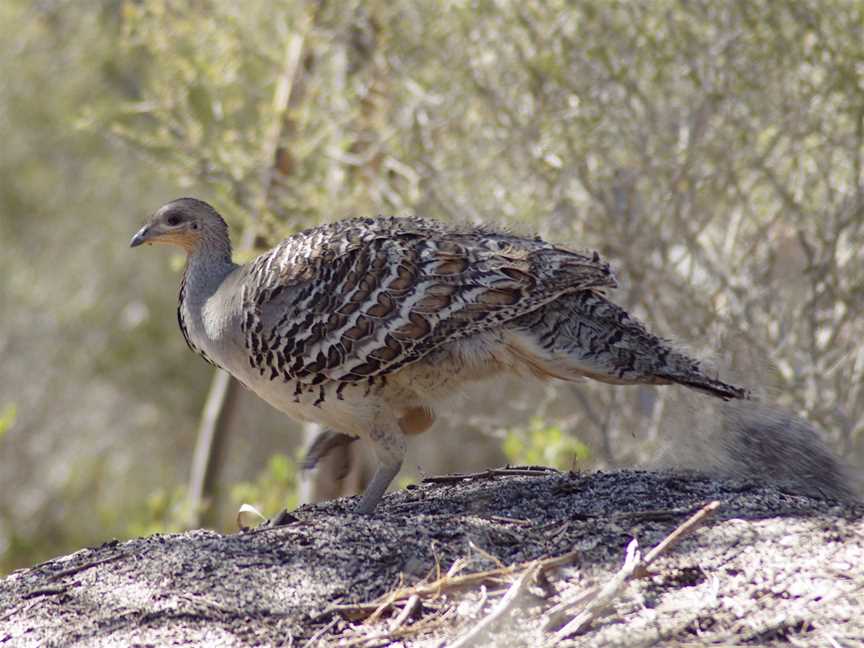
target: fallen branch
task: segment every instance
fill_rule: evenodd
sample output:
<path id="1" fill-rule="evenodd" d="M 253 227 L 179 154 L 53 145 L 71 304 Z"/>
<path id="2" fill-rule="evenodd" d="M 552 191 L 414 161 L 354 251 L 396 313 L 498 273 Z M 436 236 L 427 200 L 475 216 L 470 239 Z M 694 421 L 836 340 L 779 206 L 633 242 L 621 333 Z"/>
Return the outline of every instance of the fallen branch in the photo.
<path id="1" fill-rule="evenodd" d="M 561 473 L 558 470 L 551 468 L 540 469 L 542 468 L 502 468 L 490 469 L 485 471 L 472 473 L 456 473 L 448 475 L 432 476 L 424 478 L 421 483 L 450 483 L 473 479 L 486 479 L 499 476 L 547 476 Z"/>

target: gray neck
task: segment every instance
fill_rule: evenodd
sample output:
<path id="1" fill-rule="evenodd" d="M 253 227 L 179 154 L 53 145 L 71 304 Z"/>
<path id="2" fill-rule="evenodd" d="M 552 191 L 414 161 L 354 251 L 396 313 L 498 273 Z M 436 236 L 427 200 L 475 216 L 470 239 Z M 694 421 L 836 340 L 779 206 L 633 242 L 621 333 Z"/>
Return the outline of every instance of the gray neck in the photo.
<path id="1" fill-rule="evenodd" d="M 212 237 L 203 236 L 195 250 L 188 255 L 184 279 L 184 287 L 185 297 L 188 306 L 201 305 L 214 294 L 224 280 L 237 266 L 231 261 L 231 247 L 227 237 Z"/>
<path id="2" fill-rule="evenodd" d="M 196 249 L 189 254 L 180 290 L 178 312 L 178 322 L 184 337 L 189 347 L 217 366 L 223 366 L 219 351 L 219 342 L 223 337 L 231 318 L 226 304 L 220 302 L 218 291 L 225 284 L 226 278 L 238 267 L 231 261 L 230 244 L 226 236 L 221 240 L 202 240 Z"/>

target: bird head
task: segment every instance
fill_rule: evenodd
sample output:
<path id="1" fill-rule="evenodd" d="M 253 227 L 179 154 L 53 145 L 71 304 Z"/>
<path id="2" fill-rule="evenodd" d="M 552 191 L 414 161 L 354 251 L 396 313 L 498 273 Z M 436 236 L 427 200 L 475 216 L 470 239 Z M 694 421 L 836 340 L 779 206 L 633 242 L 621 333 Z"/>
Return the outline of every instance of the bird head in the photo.
<path id="1" fill-rule="evenodd" d="M 201 247 L 202 242 L 209 242 L 227 243 L 228 233 L 227 225 L 214 208 L 207 203 L 193 198 L 181 198 L 166 204 L 156 211 L 144 226 L 135 234 L 130 243 L 131 248 L 145 243 L 173 245 L 182 248 L 188 253 L 193 253 Z"/>

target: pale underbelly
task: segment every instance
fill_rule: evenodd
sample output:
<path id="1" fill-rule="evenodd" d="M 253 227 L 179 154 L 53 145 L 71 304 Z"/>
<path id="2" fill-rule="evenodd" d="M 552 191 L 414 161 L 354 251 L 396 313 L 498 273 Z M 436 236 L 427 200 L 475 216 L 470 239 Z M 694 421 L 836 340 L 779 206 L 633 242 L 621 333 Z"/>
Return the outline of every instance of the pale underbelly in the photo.
<path id="1" fill-rule="evenodd" d="M 280 376 L 270 379 L 248 365 L 224 367 L 248 388 L 272 406 L 297 420 L 317 423 L 336 431 L 361 437 L 384 418 L 399 419 L 408 411 L 419 407 L 434 410 L 436 405 L 454 395 L 465 383 L 483 379 L 509 367 L 499 337 L 495 335 L 473 337 L 433 353 L 421 360 L 390 374 L 375 378 L 373 382 L 345 383 L 326 382 L 320 385 L 299 384 L 295 381 L 286 381 Z"/>

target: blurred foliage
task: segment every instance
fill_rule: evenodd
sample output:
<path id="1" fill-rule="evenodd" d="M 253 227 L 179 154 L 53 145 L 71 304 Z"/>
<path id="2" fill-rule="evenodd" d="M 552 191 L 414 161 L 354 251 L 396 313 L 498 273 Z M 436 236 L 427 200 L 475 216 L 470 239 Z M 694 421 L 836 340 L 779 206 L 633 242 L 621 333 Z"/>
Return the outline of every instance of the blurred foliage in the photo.
<path id="1" fill-rule="evenodd" d="M 101 0 L 88 4 L 8 0 L 0 5 L 0 128 L 5 148 L 0 160 L 0 300 L 5 308 L 0 328 L 0 395 L 17 406 L 16 424 L 7 430 L 1 462 L 0 570 L 134 529 L 168 528 L 183 516 L 176 487 L 186 476 L 196 417 L 210 376 L 206 366 L 189 360 L 172 319 L 176 268 L 128 253 L 127 238 L 148 212 L 182 190 L 215 202 L 237 231 L 256 234 L 258 247 L 308 224 L 353 215 L 412 212 L 453 221 L 491 221 L 598 250 L 611 260 L 623 284 L 614 297 L 662 334 L 678 336 L 763 396 L 820 425 L 836 449 L 860 463 L 864 446 L 864 137 L 864 6 L 860 2 L 660 0 L 656 2 L 453 0 L 442 5 L 418 0 L 272 3 L 219 0 Z M 694 420 L 711 423 L 707 405 L 679 406 L 680 391 L 585 386 L 514 387 L 444 414 L 444 428 L 471 426 L 506 439 L 513 457 L 548 457 L 576 429 L 596 465 L 611 466 L 644 459 L 660 438 L 685 440 Z M 270 465 L 249 490 L 272 488 L 287 497 L 293 476 L 287 466 Z M 522 423 L 538 412 L 537 397 L 547 400 L 542 422 Z M 578 446 L 553 455 L 566 463 Z"/>
<path id="2" fill-rule="evenodd" d="M 183 531 L 188 529 L 192 518 L 189 501 L 185 487 L 179 486 L 171 489 L 158 489 L 149 494 L 142 502 L 138 510 L 133 510 L 123 513 L 129 521 L 124 535 L 137 537 L 146 536 L 158 533 L 174 533 Z M 109 516 L 114 511 L 108 511 Z"/>
<path id="3" fill-rule="evenodd" d="M 286 508 L 290 510 L 296 508 L 299 503 L 297 494 L 298 462 L 284 454 L 277 453 L 270 457 L 264 470 L 260 472 L 254 481 L 239 482 L 231 487 L 231 498 L 235 512 L 243 504 L 250 504 L 267 516 L 272 516 Z"/>
<path id="4" fill-rule="evenodd" d="M 167 264 L 149 263 L 147 282 L 141 280 L 141 267 L 130 259 L 127 240 L 153 206 L 176 195 L 176 185 L 160 168 L 97 129 L 75 128 L 85 106 L 123 102 L 134 89 L 136 78 L 107 75 L 120 33 L 116 2 L 92 2 L 85 12 L 67 3 L 13 1 L 0 3 L 0 135 L 4 144 L 0 162 L 0 301 L 3 313 L 0 324 L 0 401 L 16 405 L 15 425 L 6 431 L 0 465 L 0 570 L 6 570 L 125 532 L 122 511 L 160 485 L 182 481 L 188 468 L 189 445 L 209 372 L 188 362 L 172 339 L 177 327 L 168 316 L 177 297 L 163 287 L 176 281 Z M 105 526 L 102 510 L 114 510 L 114 525 Z"/>
<path id="5" fill-rule="evenodd" d="M 16 407 L 13 403 L 11 403 L 0 409 L 0 440 L 15 423 L 16 413 L 17 412 Z"/>
<path id="6" fill-rule="evenodd" d="M 577 470 L 587 465 L 591 458 L 590 448 L 573 436 L 565 432 L 560 425 L 549 425 L 541 418 L 533 417 L 528 427 L 509 430 L 503 442 L 503 448 L 509 463 L 513 465 L 541 465 L 550 466 L 563 470 Z"/>

